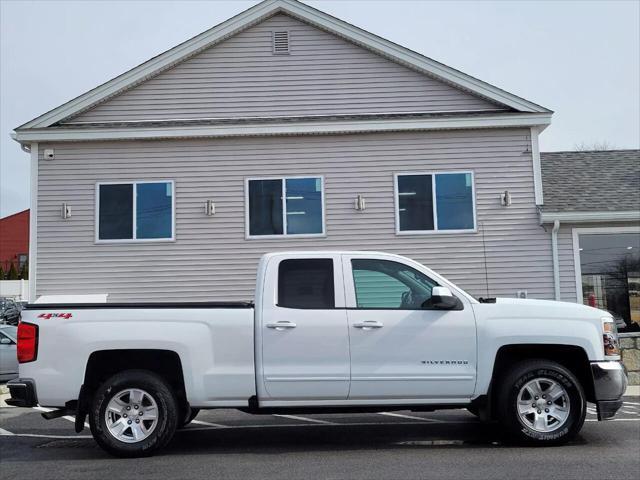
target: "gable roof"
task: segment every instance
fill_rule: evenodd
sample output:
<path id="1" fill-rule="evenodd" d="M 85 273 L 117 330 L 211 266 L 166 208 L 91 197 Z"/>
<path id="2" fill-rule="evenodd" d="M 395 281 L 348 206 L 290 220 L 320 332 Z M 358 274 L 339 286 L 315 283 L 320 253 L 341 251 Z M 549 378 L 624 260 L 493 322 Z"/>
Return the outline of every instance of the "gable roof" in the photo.
<path id="1" fill-rule="evenodd" d="M 566 213 L 569 217 L 572 212 L 636 212 L 635 218 L 640 221 L 640 150 L 611 150 L 609 151 L 591 151 L 545 152 L 541 153 L 541 164 L 544 198 L 543 214 L 556 213 Z M 612 214 L 611 219 L 616 217 Z"/>
<path id="2" fill-rule="evenodd" d="M 140 83 L 245 29 L 250 27 L 278 13 L 284 13 L 316 27 L 334 34 L 391 60 L 426 74 L 464 90 L 506 106 L 520 112 L 550 114 L 550 110 L 445 65 L 406 48 L 384 39 L 295 0 L 266 0 L 253 7 L 169 50 L 56 108 L 20 126 L 15 130 L 46 128 L 77 114 Z"/>

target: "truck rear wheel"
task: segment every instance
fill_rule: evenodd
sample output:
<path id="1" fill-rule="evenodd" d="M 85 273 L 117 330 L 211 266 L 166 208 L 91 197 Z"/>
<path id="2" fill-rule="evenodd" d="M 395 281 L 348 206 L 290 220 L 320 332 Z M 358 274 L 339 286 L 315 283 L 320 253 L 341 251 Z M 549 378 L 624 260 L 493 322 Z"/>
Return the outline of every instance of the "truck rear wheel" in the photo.
<path id="1" fill-rule="evenodd" d="M 586 412 L 586 402 L 583 389 L 576 377 L 567 369 L 556 362 L 544 360 L 528 360 L 516 364 L 503 376 L 498 391 L 498 412 L 502 415 L 499 419 L 509 436 L 515 441 L 532 445 L 546 446 L 563 444 L 571 440 L 580 430 L 584 423 Z"/>
<path id="2" fill-rule="evenodd" d="M 176 430 L 179 416 L 177 402 L 168 384 L 159 376 L 151 372 L 142 370 L 128 370 L 112 376 L 99 387 L 93 398 L 90 414 L 90 427 L 95 440 L 105 450 L 112 455 L 122 457 L 139 457 L 151 455 L 170 441 Z"/>

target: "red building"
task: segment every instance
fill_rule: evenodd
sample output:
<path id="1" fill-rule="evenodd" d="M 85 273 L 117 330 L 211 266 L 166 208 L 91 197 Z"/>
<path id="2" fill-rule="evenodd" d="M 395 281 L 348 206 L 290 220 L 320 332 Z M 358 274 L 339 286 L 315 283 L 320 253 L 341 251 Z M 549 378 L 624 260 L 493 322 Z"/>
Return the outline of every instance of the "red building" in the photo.
<path id="1" fill-rule="evenodd" d="M 11 264 L 15 265 L 16 269 L 19 273 L 28 260 L 29 248 L 29 232 L 30 212 L 28 209 L 0 219 L 0 266 L 5 273 L 9 271 Z"/>

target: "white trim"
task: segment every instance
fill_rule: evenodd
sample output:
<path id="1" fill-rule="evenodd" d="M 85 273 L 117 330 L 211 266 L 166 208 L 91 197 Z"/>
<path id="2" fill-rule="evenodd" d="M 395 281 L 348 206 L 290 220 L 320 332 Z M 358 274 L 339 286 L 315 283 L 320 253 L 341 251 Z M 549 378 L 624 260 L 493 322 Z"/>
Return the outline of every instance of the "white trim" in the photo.
<path id="1" fill-rule="evenodd" d="M 94 230 L 94 244 L 118 244 L 175 242 L 176 236 L 175 230 L 176 224 L 175 204 L 176 200 L 175 181 L 161 179 L 159 180 L 146 180 L 142 181 L 138 180 L 126 181 L 102 181 L 96 182 L 95 187 Z M 162 238 L 149 238 L 137 239 L 137 184 L 146 184 L 150 183 L 169 183 L 172 189 L 171 220 L 172 237 Z M 132 185 L 132 239 L 99 239 L 100 185 Z"/>
<path id="2" fill-rule="evenodd" d="M 325 179 L 323 175 L 308 174 L 310 175 L 263 176 L 255 177 L 245 177 L 244 181 L 245 197 L 245 240 L 253 240 L 293 238 L 322 238 L 326 237 Z M 322 233 L 300 234 L 287 234 L 287 227 L 286 190 L 286 179 L 320 179 L 321 183 L 321 203 Z M 282 196 L 283 233 L 272 235 L 250 235 L 249 200 L 249 182 L 257 180 L 281 180 Z"/>
<path id="3" fill-rule="evenodd" d="M 530 131 L 531 149 L 533 168 L 534 188 L 535 204 L 539 206 L 544 204 L 543 196 L 543 188 L 541 168 L 541 162 L 539 146 L 539 136 L 540 130 L 536 127 L 531 127 Z"/>
<path id="4" fill-rule="evenodd" d="M 36 280 L 37 244 L 37 226 L 38 204 L 38 151 L 39 153 L 38 143 L 31 143 L 30 148 L 30 210 L 29 233 L 29 302 L 32 303 L 36 300 Z"/>
<path id="5" fill-rule="evenodd" d="M 435 110 L 427 112 L 423 111 L 386 111 L 383 113 L 357 113 L 357 116 L 362 119 L 379 117 L 380 115 L 391 116 L 398 116 L 423 115 L 428 112 L 429 115 L 442 114 L 450 115 L 453 114 L 460 114 L 483 113 L 487 114 L 496 113 L 506 113 L 501 111 L 482 109 L 466 109 L 462 110 Z M 243 121 L 274 121 L 279 119 L 290 120 L 293 118 L 306 119 L 320 119 L 334 116 L 325 114 L 306 114 L 297 118 L 290 115 L 249 116 L 241 116 Z M 172 118 L 166 118 L 150 120 L 119 120 L 112 123 L 123 124 L 142 124 L 146 123 L 161 124 L 180 122 L 193 122 L 195 118 L 181 117 L 174 117 Z M 67 126 L 94 125 L 98 123 L 94 120 L 84 121 L 78 121 L 74 120 L 73 123 L 63 124 Z M 229 120 L 229 117 L 197 117 L 197 122 L 208 121 L 212 121 Z M 16 135 L 14 131 L 10 135 L 12 139 L 16 140 Z M 98 122 L 109 124 L 113 122 Z"/>
<path id="6" fill-rule="evenodd" d="M 448 170 L 444 171 L 395 172 L 393 176 L 394 190 L 395 231 L 396 235 L 432 235 L 455 234 L 464 234 L 477 233 L 476 195 L 475 184 L 475 175 L 473 170 Z M 445 175 L 448 174 L 471 174 L 473 221 L 474 225 L 472 229 L 438 230 L 437 217 L 436 184 L 435 179 L 436 175 Z M 399 197 L 398 176 L 421 176 L 430 174 L 432 182 L 432 196 L 433 216 L 434 230 L 400 230 Z"/>
<path id="7" fill-rule="evenodd" d="M 18 128 L 24 129 L 46 127 L 72 116 L 161 72 L 211 46 L 279 12 L 287 13 L 303 21 L 348 40 L 392 60 L 498 103 L 520 111 L 549 113 L 549 110 L 410 50 L 294 0 L 266 0 L 257 5 L 192 38 L 64 104 L 26 123 Z"/>
<path id="8" fill-rule="evenodd" d="M 586 222 L 605 222 L 628 221 L 636 221 L 640 222 L 640 211 L 592 211 L 588 212 L 540 212 L 540 224 L 552 223 L 556 220 L 563 222 L 581 223 Z"/>
<path id="9" fill-rule="evenodd" d="M 582 280 L 579 245 L 579 234 L 605 234 L 628 233 L 636 233 L 640 234 L 640 226 L 626 226 L 624 227 L 614 227 L 572 228 L 572 234 L 574 267 L 576 287 L 576 302 L 581 304 L 583 303 Z"/>
<path id="10" fill-rule="evenodd" d="M 525 127 L 536 125 L 549 125 L 552 114 L 541 113 L 517 114 L 500 114 L 476 115 L 465 117 L 453 117 L 414 119 L 402 119 L 332 120 L 322 121 L 306 120 L 294 122 L 277 122 L 265 124 L 253 124 L 249 123 L 235 124 L 152 127 L 125 127 L 103 128 L 93 127 L 71 128 L 51 128 L 20 130 L 16 132 L 16 141 L 23 143 L 42 141 L 70 141 L 160 139 L 206 137 L 223 137 L 246 136 L 313 134 L 334 134 L 371 132 L 458 129 Z"/>
<path id="11" fill-rule="evenodd" d="M 559 220 L 555 220 L 551 233 L 552 251 L 553 279 L 554 277 L 554 296 L 556 301 L 561 301 L 561 296 L 560 275 L 559 273 L 560 269 L 559 264 L 558 247 L 557 236 L 560 225 Z"/>

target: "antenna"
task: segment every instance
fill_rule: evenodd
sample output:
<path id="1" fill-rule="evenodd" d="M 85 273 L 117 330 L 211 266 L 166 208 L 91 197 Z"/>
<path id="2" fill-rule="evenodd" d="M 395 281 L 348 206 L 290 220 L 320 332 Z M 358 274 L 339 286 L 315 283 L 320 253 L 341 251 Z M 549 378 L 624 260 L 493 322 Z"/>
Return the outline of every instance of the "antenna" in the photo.
<path id="1" fill-rule="evenodd" d="M 490 297 L 490 292 L 488 275 L 487 258 L 485 237 L 485 233 L 484 224 L 481 220 L 480 224 L 482 235 L 483 252 L 484 258 L 485 279 L 486 287 L 486 293 L 487 297 Z"/>

